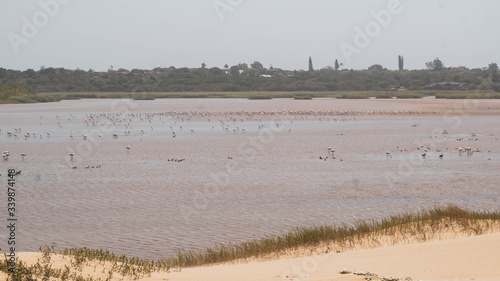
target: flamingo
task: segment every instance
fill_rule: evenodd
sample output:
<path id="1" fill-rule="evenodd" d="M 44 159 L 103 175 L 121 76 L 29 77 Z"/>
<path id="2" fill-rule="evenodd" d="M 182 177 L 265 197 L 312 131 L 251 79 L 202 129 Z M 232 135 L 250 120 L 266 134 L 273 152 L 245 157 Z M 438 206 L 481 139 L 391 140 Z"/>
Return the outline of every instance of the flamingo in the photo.
<path id="1" fill-rule="evenodd" d="M 327 150 L 328 150 L 328 154 L 332 153 L 331 154 L 333 159 L 335 159 L 334 155 L 335 151 L 336 150 L 331 147 L 328 147 Z"/>
<path id="2" fill-rule="evenodd" d="M 71 156 L 71 161 L 73 161 L 73 158 L 75 154 L 73 153 L 69 153 L 70 158 Z"/>
<path id="3" fill-rule="evenodd" d="M 130 146 L 126 146 L 127 152 L 127 154 L 130 150 L 131 149 Z"/>
<path id="4" fill-rule="evenodd" d="M 24 161 L 24 157 L 28 154 L 24 153 L 21 153 L 21 156 Z"/>

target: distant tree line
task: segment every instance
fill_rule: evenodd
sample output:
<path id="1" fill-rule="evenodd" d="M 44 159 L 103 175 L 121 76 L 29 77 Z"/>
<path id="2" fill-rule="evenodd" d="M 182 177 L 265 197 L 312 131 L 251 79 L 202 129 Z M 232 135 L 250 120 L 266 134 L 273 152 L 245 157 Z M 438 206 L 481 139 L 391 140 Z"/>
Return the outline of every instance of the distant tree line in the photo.
<path id="1" fill-rule="evenodd" d="M 428 69 L 420 70 L 403 70 L 403 56 L 398 56 L 399 70 L 394 71 L 389 70 L 378 64 L 372 65 L 366 70 L 355 70 L 341 69 L 342 65 L 336 59 L 334 66 L 315 70 L 310 57 L 308 71 L 298 70 L 293 71 L 270 67 L 266 69 L 258 60 L 250 64 L 242 63 L 231 66 L 225 65 L 224 68 L 209 67 L 203 62 L 200 68 L 156 68 L 152 70 L 131 69 L 131 70 L 111 68 L 104 72 L 97 72 L 91 69 L 87 71 L 79 69 L 73 70 L 63 68 L 43 67 L 38 70 L 29 69 L 22 71 L 0 68 L 0 84 L 2 92 L 6 92 L 6 87 L 21 87 L 22 91 L 27 91 L 40 93 L 47 92 L 165 92 L 208 91 L 212 92 L 237 91 L 380 91 L 403 87 L 410 90 L 423 90 L 426 85 L 438 82 L 455 82 L 466 83 L 470 89 L 475 89 L 480 85 L 485 85 L 495 91 L 500 91 L 500 76 L 497 64 L 493 63 L 483 68 L 470 69 L 463 67 L 450 67 L 446 68 L 438 58 L 425 64 Z"/>

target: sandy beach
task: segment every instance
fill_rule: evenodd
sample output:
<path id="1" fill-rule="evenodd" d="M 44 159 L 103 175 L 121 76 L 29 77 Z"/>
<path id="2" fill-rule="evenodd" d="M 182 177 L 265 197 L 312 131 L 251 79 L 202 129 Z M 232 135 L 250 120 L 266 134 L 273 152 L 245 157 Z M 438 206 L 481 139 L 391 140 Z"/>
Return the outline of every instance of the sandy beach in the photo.
<path id="1" fill-rule="evenodd" d="M 498 118 L 500 111 L 500 100 L 481 100 L 477 101 L 422 99 L 418 100 L 349 100 L 315 99 L 310 101 L 282 100 L 247 100 L 182 99 L 151 101 L 87 100 L 31 105 L 0 105 L 1 149 L 11 151 L 10 159 L 0 162 L 2 175 L 9 169 L 23 170 L 17 180 L 18 198 L 22 205 L 19 220 L 24 229 L 18 232 L 20 259 L 35 262 L 41 254 L 31 253 L 44 244 L 58 249 L 80 247 L 109 250 L 119 255 L 157 260 L 175 255 L 177 249 L 196 250 L 222 243 L 236 243 L 270 235 L 278 235 L 297 227 L 375 220 L 388 216 L 448 204 L 475 210 L 494 210 L 498 208 L 500 154 Z M 154 273 L 148 280 L 363 280 L 363 276 L 339 274 L 343 268 L 418 280 L 499 280 L 499 234 L 491 234 L 418 244 L 394 246 L 271 261 L 192 268 L 182 268 L 182 272 Z M 106 280 L 100 270 L 89 267 L 82 273 Z M 336 148 L 335 156 L 326 160 L 328 146 Z M 52 260 L 61 265 L 70 260 L 55 256 Z M 459 152 L 458 147 L 471 147 L 471 154 Z M 263 120 L 259 114 L 243 115 L 250 112 L 263 112 Z M 6 232 L 1 232 L 0 237 L 6 242 Z M 176 112 L 172 116 L 161 112 Z"/>
<path id="2" fill-rule="evenodd" d="M 381 277 L 386 276 L 405 278 L 409 277 L 413 280 L 436 281 L 452 280 L 457 281 L 500 281 L 500 233 L 494 233 L 477 236 L 461 237 L 454 239 L 438 240 L 422 243 L 384 247 L 379 248 L 318 255 L 269 261 L 185 268 L 180 271 L 173 269 L 169 272 L 156 272 L 139 280 L 160 280 L 185 281 L 204 280 L 208 281 L 241 280 L 253 281 L 270 280 L 286 280 L 357 281 L 365 280 L 365 276 L 350 274 L 339 274 L 342 270 L 347 269 L 353 272 L 372 272 Z M 96 269 L 95 264 L 91 262 L 84 267 L 80 273 L 85 277 L 107 279 L 107 274 L 103 273 L 100 264 Z M 20 259 L 29 263 L 34 263 L 42 257 L 41 253 L 26 253 L 19 253 Z M 69 257 L 52 256 L 53 268 L 61 268 L 69 264 Z M 122 280 L 120 276 L 115 274 L 112 280 Z M 1 273 L 0 278 L 6 278 L 5 274 Z"/>
<path id="3" fill-rule="evenodd" d="M 380 276 L 389 276 L 405 278 L 410 277 L 414 280 L 442 281 L 447 280 L 463 281 L 467 280 L 486 281 L 500 280 L 500 233 L 461 238 L 417 244 L 395 246 L 364 250 L 336 253 L 283 260 L 235 265 L 226 265 L 185 269 L 178 273 L 170 273 L 168 280 L 292 280 L 321 280 L 325 281 L 364 280 L 364 276 L 358 276 L 351 274 L 341 275 L 340 270 L 348 269 L 354 272 L 365 271 L 376 273 Z M 164 280 L 162 275 L 152 275 L 152 280 Z"/>

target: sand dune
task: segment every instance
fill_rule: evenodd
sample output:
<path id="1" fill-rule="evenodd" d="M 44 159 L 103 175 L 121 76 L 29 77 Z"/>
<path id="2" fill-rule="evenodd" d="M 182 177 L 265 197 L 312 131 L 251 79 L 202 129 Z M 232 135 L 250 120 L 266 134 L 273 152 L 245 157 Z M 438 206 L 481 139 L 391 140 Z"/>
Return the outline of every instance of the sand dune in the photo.
<path id="1" fill-rule="evenodd" d="M 356 276 L 352 274 L 342 275 L 338 272 L 345 268 L 354 271 L 370 271 L 383 276 L 410 277 L 414 280 L 448 280 L 463 281 L 467 280 L 486 281 L 500 280 L 500 233 L 486 235 L 407 245 L 403 245 L 373 249 L 330 254 L 274 261 L 232 265 L 223 265 L 217 266 L 185 269 L 178 273 L 170 273 L 167 278 L 171 280 L 323 280 L 364 280 L 364 276 Z M 164 275 L 159 274 L 151 276 L 156 280 L 162 280 Z"/>
<path id="2" fill-rule="evenodd" d="M 405 278 L 410 277 L 414 280 L 442 281 L 446 280 L 461 281 L 471 280 L 480 281 L 500 281 L 500 233 L 435 241 L 423 243 L 385 247 L 380 248 L 336 253 L 270 261 L 188 268 L 183 269 L 179 272 L 173 270 L 169 272 L 157 272 L 148 277 L 140 280 L 167 280 L 176 281 L 205 280 L 209 281 L 240 280 L 254 281 L 267 280 L 297 280 L 346 281 L 365 280 L 365 277 L 352 274 L 340 274 L 341 270 L 348 269 L 354 272 L 359 271 L 369 271 L 382 276 L 389 276 Z M 82 275 L 86 277 L 90 276 L 105 280 L 107 276 L 90 265 L 83 269 Z M 34 263 L 41 257 L 41 253 L 19 253 L 21 260 Z M 69 263 L 69 258 L 59 256 L 51 258 L 55 269 Z M 112 280 L 120 280 L 120 276 L 115 274 Z M 5 278 L 5 274 L 0 274 L 0 278 Z"/>

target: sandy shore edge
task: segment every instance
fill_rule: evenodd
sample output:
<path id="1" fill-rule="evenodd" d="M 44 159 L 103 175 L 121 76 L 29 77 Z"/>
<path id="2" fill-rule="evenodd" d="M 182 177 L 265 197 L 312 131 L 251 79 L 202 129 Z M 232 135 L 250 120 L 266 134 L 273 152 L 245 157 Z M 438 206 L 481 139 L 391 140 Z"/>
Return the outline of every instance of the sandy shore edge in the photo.
<path id="1" fill-rule="evenodd" d="M 332 253 L 303 257 L 239 264 L 229 264 L 189 268 L 185 268 L 180 271 L 173 269 L 169 272 L 155 272 L 149 277 L 141 278 L 140 280 L 235 280 L 329 280 L 334 281 L 365 280 L 365 276 L 360 276 L 352 274 L 340 274 L 341 270 L 348 269 L 354 272 L 359 271 L 369 271 L 382 276 L 389 276 L 405 278 L 410 277 L 414 280 L 442 281 L 446 280 L 463 281 L 467 280 L 484 281 L 500 280 L 500 232 L 482 235 L 404 245 L 389 246 L 371 249 L 349 251 L 340 253 Z M 84 277 L 91 276 L 95 279 L 106 280 L 107 276 L 100 267 L 96 268 L 92 263 L 83 268 L 80 274 Z M 41 259 L 41 253 L 24 252 L 17 255 L 21 260 L 28 263 L 36 263 L 37 259 Z M 54 268 L 63 267 L 71 262 L 69 258 L 56 255 L 50 260 Z M 121 280 L 121 276 L 114 274 L 112 280 Z M 6 278 L 6 273 L 0 273 L 0 278 Z"/>

